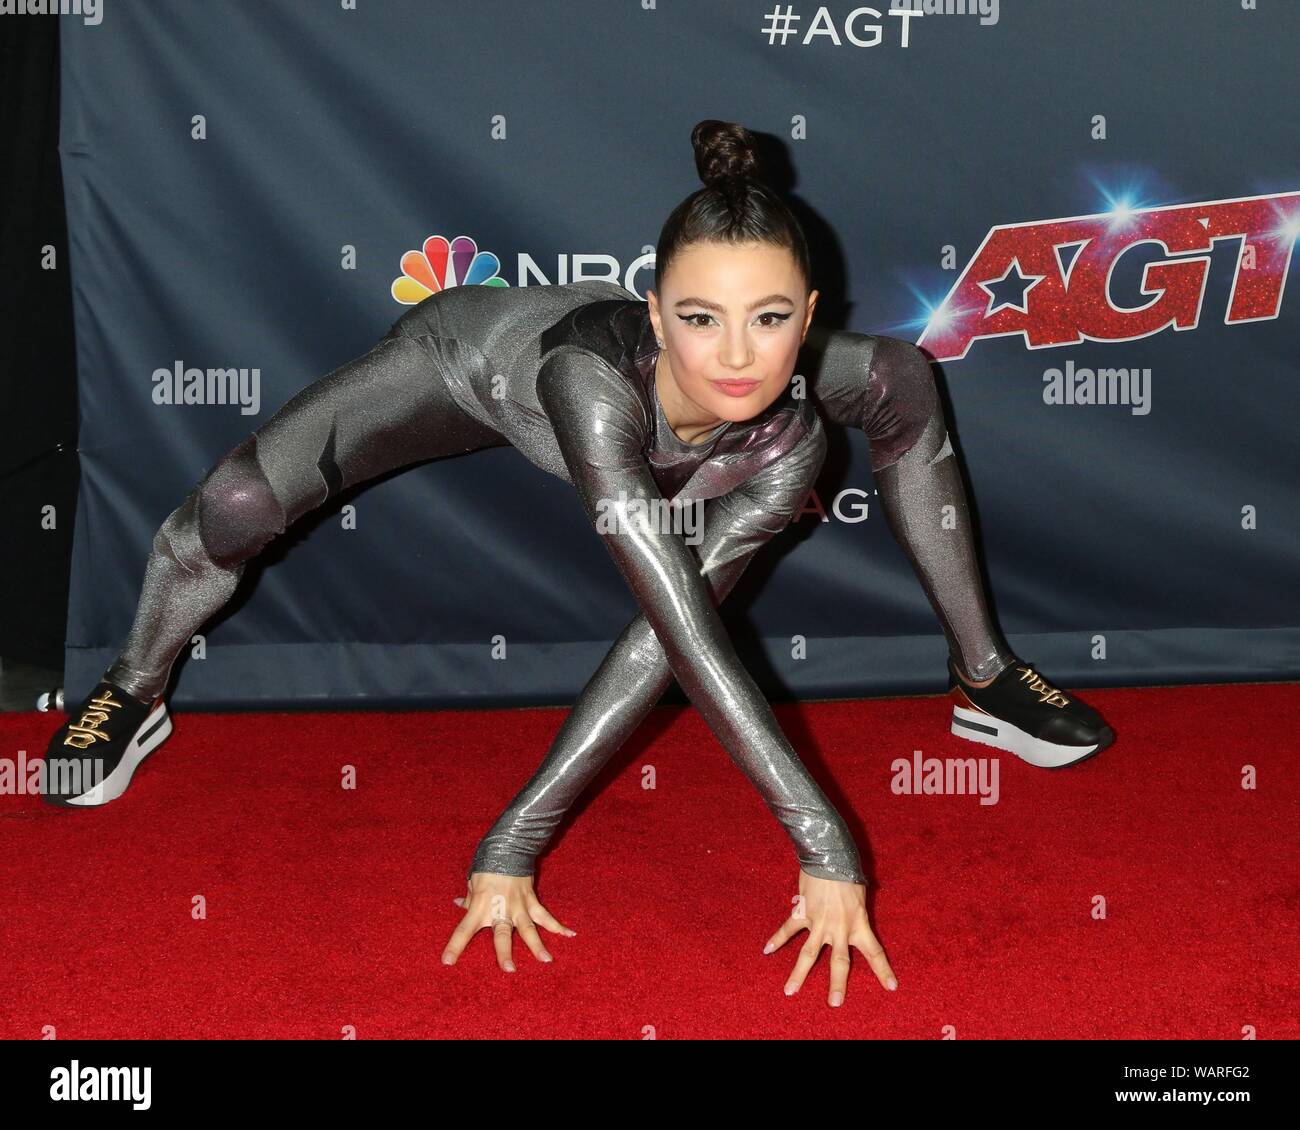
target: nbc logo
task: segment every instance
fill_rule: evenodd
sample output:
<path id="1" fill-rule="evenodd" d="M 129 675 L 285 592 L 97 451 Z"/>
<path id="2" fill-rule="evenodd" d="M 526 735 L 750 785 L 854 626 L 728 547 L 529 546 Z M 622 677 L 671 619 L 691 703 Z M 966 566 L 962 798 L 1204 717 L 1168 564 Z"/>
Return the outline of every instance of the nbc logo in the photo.
<path id="1" fill-rule="evenodd" d="M 396 301 L 405 305 L 413 305 L 446 288 L 461 285 L 509 286 L 508 282 L 499 276 L 500 260 L 492 252 L 480 252 L 473 238 L 462 235 L 449 242 L 444 236 L 429 236 L 420 249 L 406 251 L 400 260 L 402 275 L 391 283 L 391 294 Z"/>

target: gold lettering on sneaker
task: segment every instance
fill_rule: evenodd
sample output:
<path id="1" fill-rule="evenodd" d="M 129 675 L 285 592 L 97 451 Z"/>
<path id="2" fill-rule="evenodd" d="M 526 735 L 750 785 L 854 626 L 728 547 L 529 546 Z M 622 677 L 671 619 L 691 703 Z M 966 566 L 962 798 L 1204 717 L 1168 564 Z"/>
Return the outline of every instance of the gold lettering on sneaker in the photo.
<path id="1" fill-rule="evenodd" d="M 109 707 L 120 709 L 124 704 L 114 699 L 111 688 L 90 700 L 77 723 L 71 725 L 63 744 L 70 747 L 81 749 L 87 748 L 99 740 L 107 742 L 111 740 L 110 736 L 99 728 L 110 716 Z"/>
<path id="2" fill-rule="evenodd" d="M 1068 704 L 1070 700 L 1049 684 L 1029 667 L 1025 666 L 1016 668 L 1022 672 L 1021 681 L 1027 683 L 1030 691 L 1039 695 L 1041 704 L 1062 707 Z"/>

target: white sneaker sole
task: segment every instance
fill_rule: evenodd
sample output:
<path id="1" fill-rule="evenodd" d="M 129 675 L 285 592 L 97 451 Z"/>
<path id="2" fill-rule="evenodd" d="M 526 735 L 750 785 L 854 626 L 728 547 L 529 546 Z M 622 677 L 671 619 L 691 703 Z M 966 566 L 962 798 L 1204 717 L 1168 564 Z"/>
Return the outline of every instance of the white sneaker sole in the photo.
<path id="1" fill-rule="evenodd" d="M 159 702 L 157 706 L 143 721 L 115 769 L 92 788 L 78 795 L 58 798 L 56 804 L 89 807 L 103 805 L 121 796 L 128 786 L 137 768 L 172 732 L 172 723 L 164 702 Z"/>
<path id="2" fill-rule="evenodd" d="M 984 712 L 954 705 L 951 726 L 953 735 L 1010 752 L 1027 762 L 1038 767 L 1057 768 L 1086 759 L 1098 751 L 1102 743 L 1083 746 L 1051 743 L 1034 737 L 1010 723 Z"/>

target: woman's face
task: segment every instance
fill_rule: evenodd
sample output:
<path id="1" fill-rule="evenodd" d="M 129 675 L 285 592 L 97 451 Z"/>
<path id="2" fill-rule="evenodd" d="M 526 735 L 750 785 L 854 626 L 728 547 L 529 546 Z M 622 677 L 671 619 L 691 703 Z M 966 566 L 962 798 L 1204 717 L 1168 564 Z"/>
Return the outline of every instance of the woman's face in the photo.
<path id="1" fill-rule="evenodd" d="M 650 318 L 658 339 L 664 343 L 660 358 L 684 400 L 679 406 L 683 424 L 707 425 L 722 420 L 737 422 L 755 417 L 780 396 L 792 376 L 799 348 L 811 323 L 818 292 L 808 290 L 790 250 L 765 243 L 732 244 L 709 242 L 689 245 L 674 258 L 661 282 L 662 292 L 647 291 Z"/>

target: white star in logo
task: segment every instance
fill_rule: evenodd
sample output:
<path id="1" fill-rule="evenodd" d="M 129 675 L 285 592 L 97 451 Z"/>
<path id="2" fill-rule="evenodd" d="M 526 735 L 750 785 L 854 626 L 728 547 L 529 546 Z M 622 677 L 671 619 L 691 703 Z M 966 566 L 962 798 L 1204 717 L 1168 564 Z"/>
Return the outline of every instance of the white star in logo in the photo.
<path id="1" fill-rule="evenodd" d="M 985 313 L 986 318 L 1004 307 L 1009 307 L 1027 315 L 1027 294 L 1047 275 L 1026 275 L 1022 270 L 1017 257 L 1013 257 L 1011 264 L 1004 275 L 1000 279 L 991 280 L 987 283 L 981 282 L 977 284 L 990 295 L 990 307 Z M 1018 303 L 1009 299 L 997 300 L 997 296 L 992 287 L 1007 282 L 1014 274 L 1017 281 L 1030 284 L 1024 287 Z"/>

